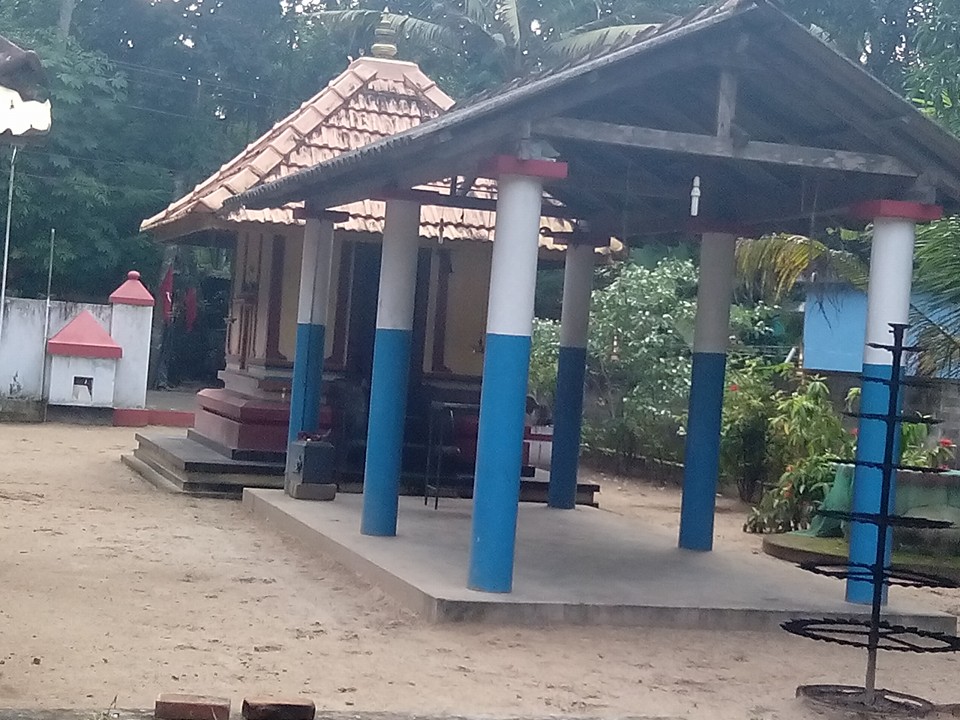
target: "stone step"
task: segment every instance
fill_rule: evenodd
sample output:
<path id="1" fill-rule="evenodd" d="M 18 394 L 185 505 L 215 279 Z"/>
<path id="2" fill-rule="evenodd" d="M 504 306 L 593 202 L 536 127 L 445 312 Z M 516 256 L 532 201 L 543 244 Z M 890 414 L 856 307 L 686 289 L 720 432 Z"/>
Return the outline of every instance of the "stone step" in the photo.
<path id="1" fill-rule="evenodd" d="M 187 473 L 222 474 L 238 474 L 282 477 L 284 470 L 283 462 L 268 462 L 248 460 L 235 460 L 219 453 L 207 446 L 185 436 L 166 436 L 153 434 L 149 435 L 138 433 L 136 438 L 140 447 L 163 459 L 165 464 Z"/>

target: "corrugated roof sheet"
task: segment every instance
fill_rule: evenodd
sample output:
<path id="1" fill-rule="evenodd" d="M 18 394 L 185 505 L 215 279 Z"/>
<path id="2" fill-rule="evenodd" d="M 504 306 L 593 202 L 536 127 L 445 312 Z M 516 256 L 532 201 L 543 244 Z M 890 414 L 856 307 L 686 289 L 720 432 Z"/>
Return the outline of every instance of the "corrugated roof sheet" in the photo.
<path id="1" fill-rule="evenodd" d="M 267 182 L 283 178 L 392 135 L 403 132 L 441 114 L 453 105 L 453 101 L 413 63 L 365 56 L 357 60 L 323 89 L 186 195 L 140 225 L 142 230 L 176 238 L 198 228 L 197 220 L 206 215 L 211 226 L 223 227 L 223 223 L 253 223 L 290 226 L 302 223 L 293 216 L 302 203 L 289 203 L 276 208 L 252 209 L 242 208 L 217 216 L 227 198 Z M 421 213 L 421 235 L 427 239 L 486 241 L 493 239 L 494 212 L 423 205 Z M 379 234 L 383 228 L 384 202 L 365 200 L 332 209 L 348 212 L 351 218 L 336 227 L 347 231 Z M 474 185 L 474 196 L 495 197 L 495 182 L 481 179 Z M 545 218 L 544 225 L 554 231 L 571 230 L 567 222 Z M 546 236 L 540 242 L 547 249 L 559 248 Z M 428 190 L 443 190 L 436 185 Z"/>

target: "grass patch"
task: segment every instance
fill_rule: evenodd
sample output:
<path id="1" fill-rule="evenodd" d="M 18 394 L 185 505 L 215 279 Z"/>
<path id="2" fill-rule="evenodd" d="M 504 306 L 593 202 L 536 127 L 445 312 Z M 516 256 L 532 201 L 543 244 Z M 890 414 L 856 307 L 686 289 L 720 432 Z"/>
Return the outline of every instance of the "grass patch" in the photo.
<path id="1" fill-rule="evenodd" d="M 769 554 L 790 560 L 799 555 L 807 555 L 810 561 L 818 557 L 834 559 L 845 559 L 848 555 L 848 544 L 843 538 L 822 538 L 790 533 L 764 536 L 764 549 Z M 894 566 L 906 569 L 943 574 L 955 579 L 960 578 L 960 556 L 931 556 L 903 550 L 893 552 L 892 562 Z M 778 554 L 777 550 L 787 551 L 787 554 Z"/>

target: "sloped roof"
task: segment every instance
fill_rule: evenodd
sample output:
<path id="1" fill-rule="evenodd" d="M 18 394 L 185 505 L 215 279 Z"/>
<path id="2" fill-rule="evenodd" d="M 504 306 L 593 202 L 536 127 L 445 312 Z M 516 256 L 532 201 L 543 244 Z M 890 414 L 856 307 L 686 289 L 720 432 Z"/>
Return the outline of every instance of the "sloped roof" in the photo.
<path id="1" fill-rule="evenodd" d="M 75 317 L 47 342 L 47 352 L 52 355 L 109 359 L 118 359 L 122 357 L 122 347 L 116 343 L 107 331 L 88 310 L 84 310 Z"/>
<path id="2" fill-rule="evenodd" d="M 350 151 L 417 126 L 449 109 L 454 102 L 413 63 L 376 57 L 361 57 L 325 87 L 192 191 L 160 213 L 142 222 L 141 230 L 150 232 L 162 239 L 170 239 L 207 229 L 235 229 L 237 222 L 284 226 L 302 224 L 294 215 L 301 202 L 289 203 L 273 208 L 239 209 L 228 214 L 218 214 L 227 198 L 266 182 L 280 179 Z M 429 239 L 490 241 L 495 221 L 494 212 L 423 205 L 421 213 L 421 236 Z M 349 212 L 349 220 L 336 226 L 343 231 L 378 234 L 382 232 L 385 208 L 382 201 L 363 199 L 333 209 Z M 496 184 L 482 179 L 476 183 L 474 195 L 493 198 Z M 562 223 L 553 219 L 549 224 L 559 230 L 569 229 Z M 544 237 L 542 244 L 552 248 L 553 242 Z"/>
<path id="3" fill-rule="evenodd" d="M 586 60 L 516 81 L 490 93 L 473 99 L 424 124 L 333 158 L 309 169 L 251 189 L 227 202 L 226 209 L 251 208 L 308 197 L 323 197 L 340 204 L 362 196 L 392 169 L 415 167 L 414 159 L 429 153 L 434 164 L 410 180 L 427 183 L 438 166 L 449 175 L 469 165 L 471 153 L 509 151 L 491 138 L 508 138 L 525 122 L 537 137 L 538 123 L 555 118 L 627 128 L 634 127 L 705 137 L 716 134 L 718 76 L 725 67 L 740 80 L 735 124 L 743 140 L 864 153 L 885 153 L 914 171 L 916 176 L 869 175 L 853 170 L 814 170 L 737 157 L 736 141 L 729 157 L 705 157 L 693 151 L 605 145 L 591 138 L 545 135 L 570 167 L 569 179 L 548 188 L 575 216 L 615 218 L 635 236 L 684 227 L 689 215 L 691 180 L 702 177 L 701 215 L 760 228 L 784 229 L 817 213 L 820 219 L 841 217 L 847 207 L 862 200 L 909 195 L 926 182 L 938 192 L 938 201 L 960 208 L 960 142 L 863 69 L 788 16 L 771 0 L 724 0 L 683 18 L 642 32 L 631 42 Z"/>

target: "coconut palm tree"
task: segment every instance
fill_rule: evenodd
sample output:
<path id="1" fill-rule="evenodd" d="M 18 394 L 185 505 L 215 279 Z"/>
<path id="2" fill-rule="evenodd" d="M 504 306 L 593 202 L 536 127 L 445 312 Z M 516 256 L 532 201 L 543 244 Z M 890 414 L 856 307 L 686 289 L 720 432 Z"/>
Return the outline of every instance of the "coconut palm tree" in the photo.
<path id="1" fill-rule="evenodd" d="M 640 19 L 635 12 L 613 11 L 602 1 L 560 0 L 541 4 L 541 17 L 523 17 L 521 0 L 410 0 L 408 12 L 392 12 L 384 8 L 315 11 L 312 16 L 331 29 L 344 28 L 372 37 L 377 25 L 387 24 L 395 31 L 401 43 L 408 43 L 429 51 L 441 46 L 459 55 L 469 55 L 491 68 L 497 80 L 501 82 L 522 76 L 544 63 L 574 59 L 617 44 L 628 42 L 644 31 L 673 17 L 671 13 L 654 9 L 644 10 Z M 565 29 L 564 23 L 581 14 L 584 7 L 591 9 L 595 17 L 593 21 Z"/>

